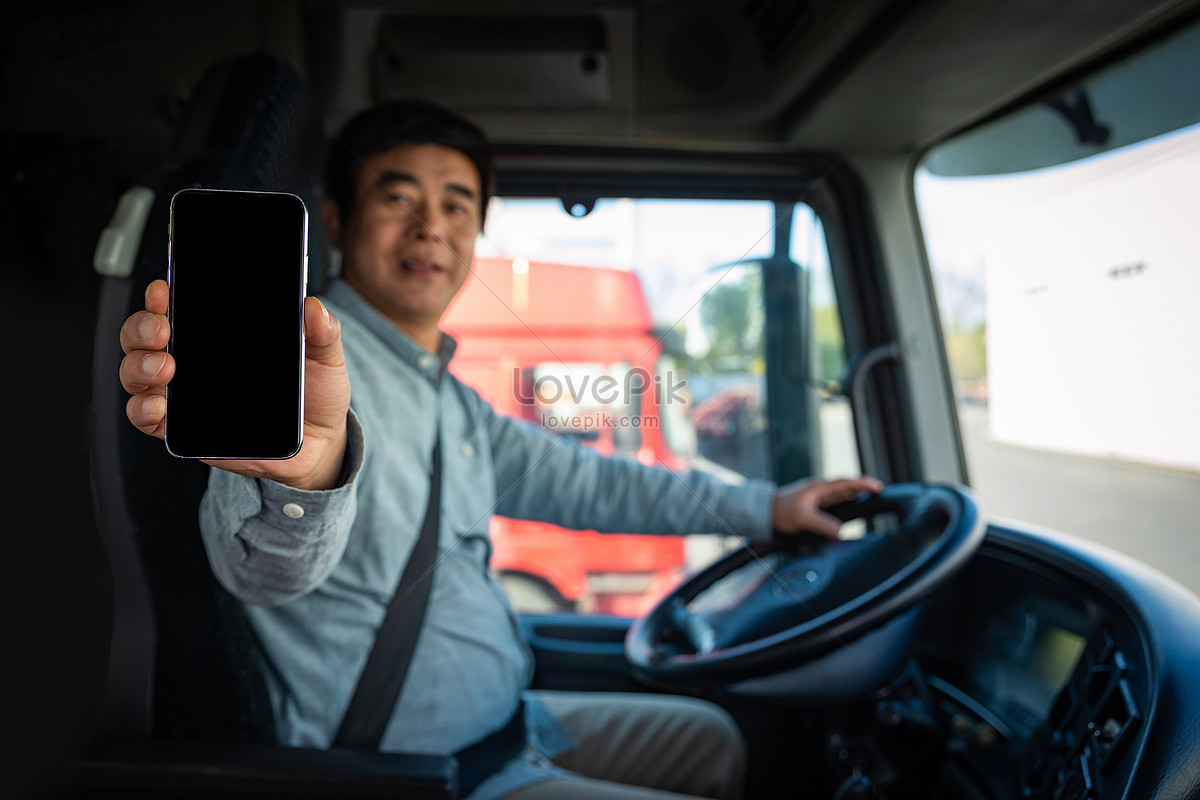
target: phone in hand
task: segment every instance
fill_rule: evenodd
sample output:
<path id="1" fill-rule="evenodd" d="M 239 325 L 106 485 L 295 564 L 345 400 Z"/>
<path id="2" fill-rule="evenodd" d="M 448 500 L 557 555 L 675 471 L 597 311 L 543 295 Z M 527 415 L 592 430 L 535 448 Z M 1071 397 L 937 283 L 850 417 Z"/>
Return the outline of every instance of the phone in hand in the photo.
<path id="1" fill-rule="evenodd" d="M 214 459 L 287 459 L 301 450 L 303 426 L 304 304 L 307 276 L 307 210 L 302 200 L 294 194 L 187 188 L 175 194 L 171 203 L 168 269 L 170 338 L 167 351 L 175 358 L 176 372 L 167 387 L 166 448 L 175 457 Z"/>

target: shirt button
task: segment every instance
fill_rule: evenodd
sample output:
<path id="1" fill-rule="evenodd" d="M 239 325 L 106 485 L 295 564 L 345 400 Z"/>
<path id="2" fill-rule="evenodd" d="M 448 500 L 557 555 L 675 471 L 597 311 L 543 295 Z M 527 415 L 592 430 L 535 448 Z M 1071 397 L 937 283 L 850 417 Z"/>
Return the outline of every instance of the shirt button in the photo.
<path id="1" fill-rule="evenodd" d="M 421 368 L 427 370 L 433 367 L 435 362 L 435 357 L 429 354 L 424 354 L 419 357 L 418 364 Z"/>
<path id="2" fill-rule="evenodd" d="M 474 448 L 470 442 L 464 442 L 461 447 L 461 452 L 465 458 L 469 458 L 473 457 L 474 453 Z"/>
<path id="3" fill-rule="evenodd" d="M 303 517 L 305 510 L 301 505 L 294 503 L 288 503 L 282 506 L 283 513 L 290 518 L 297 519 Z"/>

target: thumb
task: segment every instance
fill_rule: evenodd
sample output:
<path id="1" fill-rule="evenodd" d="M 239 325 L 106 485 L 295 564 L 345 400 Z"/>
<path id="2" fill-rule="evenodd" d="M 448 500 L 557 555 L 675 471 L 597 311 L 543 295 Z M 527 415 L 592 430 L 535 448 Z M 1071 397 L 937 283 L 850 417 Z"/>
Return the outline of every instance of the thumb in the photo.
<path id="1" fill-rule="evenodd" d="M 305 301 L 304 310 L 305 320 L 306 358 L 313 361 L 340 363 L 343 359 L 340 336 L 340 321 L 315 297 L 307 297 Z"/>

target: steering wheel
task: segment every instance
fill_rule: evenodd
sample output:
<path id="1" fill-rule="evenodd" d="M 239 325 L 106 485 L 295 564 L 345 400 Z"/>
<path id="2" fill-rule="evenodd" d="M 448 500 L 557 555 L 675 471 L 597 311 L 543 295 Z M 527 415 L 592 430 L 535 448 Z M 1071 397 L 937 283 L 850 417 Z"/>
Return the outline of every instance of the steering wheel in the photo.
<path id="1" fill-rule="evenodd" d="M 842 520 L 869 518 L 871 530 L 859 540 L 832 540 L 812 535 L 788 536 L 738 549 L 684 582 L 629 628 L 625 641 L 626 656 L 636 672 L 655 682 L 688 686 L 725 684 L 780 671 L 818 658 L 883 625 L 934 591 L 965 565 L 983 540 L 985 523 L 973 494 L 963 486 L 912 483 L 891 485 L 878 493 L 825 509 Z"/>

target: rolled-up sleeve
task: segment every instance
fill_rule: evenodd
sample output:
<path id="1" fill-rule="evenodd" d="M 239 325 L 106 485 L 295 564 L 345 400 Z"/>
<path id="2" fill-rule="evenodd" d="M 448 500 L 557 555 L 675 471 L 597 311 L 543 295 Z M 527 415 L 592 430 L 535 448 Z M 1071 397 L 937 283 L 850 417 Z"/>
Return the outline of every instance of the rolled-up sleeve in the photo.
<path id="1" fill-rule="evenodd" d="M 751 480 L 735 485 L 695 470 L 679 475 L 661 467 L 647 466 L 630 459 L 606 457 L 576 442 L 487 410 L 487 414 L 499 501 L 496 512 L 505 516 L 542 521 L 573 529 L 592 529 L 602 532 L 667 534 L 714 533 L 739 536 L 754 543 L 771 538 L 771 500 L 775 487 L 769 481 Z"/>
<path id="2" fill-rule="evenodd" d="M 238 599 L 248 603 L 268 606 L 281 605 L 314 589 L 334 570 L 343 555 L 356 514 L 356 480 L 363 463 L 363 432 L 352 410 L 347 419 L 347 456 L 350 466 L 345 482 L 332 490 L 316 491 L 297 489 L 271 480 L 250 478 L 211 468 L 208 486 L 200 506 L 200 527 L 211 568 L 219 582 Z"/>

